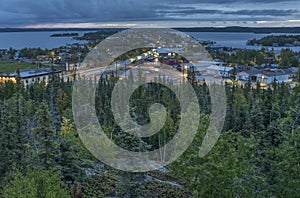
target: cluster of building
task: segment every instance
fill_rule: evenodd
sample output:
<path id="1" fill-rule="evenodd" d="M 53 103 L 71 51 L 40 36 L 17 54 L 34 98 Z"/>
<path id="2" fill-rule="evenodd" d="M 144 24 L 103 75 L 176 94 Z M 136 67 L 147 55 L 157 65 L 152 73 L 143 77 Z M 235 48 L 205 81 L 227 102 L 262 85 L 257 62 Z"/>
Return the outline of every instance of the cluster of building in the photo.
<path id="1" fill-rule="evenodd" d="M 62 77 L 66 72 L 74 72 L 80 65 L 81 60 L 85 54 L 82 54 L 81 50 L 86 48 L 88 44 L 80 43 L 75 43 L 73 44 L 69 44 L 53 49 L 53 54 L 39 55 L 34 58 L 23 57 L 20 55 L 20 51 L 15 51 L 15 49 L 13 53 L 6 49 L 0 49 L 1 60 L 16 60 L 20 62 L 27 63 L 32 65 L 36 65 L 36 69 L 26 69 L 13 72 L 9 73 L 1 73 L 0 69 L 0 83 L 10 81 L 16 83 L 18 78 L 23 83 L 25 87 L 31 84 L 38 82 L 42 82 L 48 83 L 52 74 L 58 74 Z M 42 69 L 40 69 L 40 65 L 44 65 Z M 75 55 L 75 58 L 71 57 Z M 53 67 L 55 69 L 49 69 Z"/>
<path id="2" fill-rule="evenodd" d="M 176 56 L 184 50 L 182 46 L 174 46 L 174 48 L 157 48 L 127 60 L 120 62 L 116 62 L 107 67 L 113 71 L 117 71 L 117 75 L 121 76 L 125 75 L 126 67 L 129 69 L 133 62 L 146 64 L 150 62 L 154 69 L 153 70 L 158 68 L 162 65 L 168 65 L 184 73 L 184 71 L 193 71 L 197 80 L 200 81 L 205 81 L 205 77 L 208 75 L 217 77 L 221 77 L 225 79 L 232 79 L 234 74 L 236 79 L 242 84 L 245 82 L 250 81 L 253 83 L 259 83 L 263 86 L 267 86 L 275 82 L 281 83 L 282 82 L 291 82 L 298 77 L 298 67 L 292 67 L 284 69 L 279 68 L 274 65 L 267 67 L 246 66 L 242 67 L 237 66 L 235 67 L 224 65 L 221 60 L 216 59 L 213 61 L 201 61 L 194 63 L 189 63 L 185 60 L 179 59 Z M 65 67 L 64 71 L 51 69 L 33 69 L 19 70 L 21 71 L 7 74 L 1 73 L 0 76 L 0 82 L 5 82 L 9 80 L 16 82 L 17 77 L 21 80 L 25 87 L 33 83 L 43 81 L 47 83 L 50 79 L 50 75 L 54 73 L 58 73 L 62 76 L 64 74 L 76 71 L 81 65 L 80 58 L 82 53 L 78 52 L 77 56 L 80 59 L 70 60 L 70 55 L 69 50 L 74 46 L 67 46 L 60 54 L 55 56 L 43 55 L 37 56 L 36 60 L 44 65 L 48 64 L 53 66 L 55 61 L 63 61 Z M 77 48 L 84 47 L 84 45 L 76 45 Z M 110 75 L 108 71 L 106 75 Z"/>
<path id="3" fill-rule="evenodd" d="M 62 78 L 62 71 L 47 68 L 45 69 L 26 69 L 10 73 L 6 74 L 4 73 L 0 74 L 0 82 L 6 82 L 10 81 L 14 83 L 18 82 L 17 81 L 18 78 L 22 84 L 26 87 L 32 84 L 42 82 L 48 83 L 50 80 L 52 75 L 55 74 L 59 74 Z"/>
<path id="4" fill-rule="evenodd" d="M 258 83 L 262 86 L 268 86 L 274 82 L 281 83 L 289 83 L 296 79 L 298 75 L 298 67 L 292 67 L 283 69 L 277 68 L 267 68 L 250 66 L 246 67 L 236 67 L 236 68 L 229 66 L 222 66 L 214 64 L 214 62 L 209 63 L 205 63 L 191 64 L 187 64 L 188 69 L 193 70 L 198 80 L 205 80 L 205 75 L 209 75 L 217 77 L 221 77 L 226 80 L 227 79 L 231 79 L 235 78 L 240 84 L 244 84 L 245 82 Z"/>
<path id="5" fill-rule="evenodd" d="M 235 75 L 235 79 L 242 84 L 249 81 L 253 83 L 260 83 L 261 86 L 267 86 L 275 82 L 280 83 L 284 82 L 287 83 L 291 82 L 297 78 L 298 72 L 298 67 L 292 67 L 281 69 L 283 68 L 278 68 L 278 65 L 273 64 L 266 66 L 267 65 L 255 66 L 237 66 L 233 67 L 225 64 L 220 60 L 216 59 L 212 61 L 201 61 L 194 63 L 184 63 L 176 61 L 172 58 L 172 54 L 174 50 L 166 49 L 158 49 L 159 55 L 163 57 L 161 62 L 168 65 L 172 66 L 176 68 L 180 71 L 187 70 L 191 70 L 195 73 L 197 81 L 205 81 L 205 76 L 208 75 L 217 77 L 221 77 L 225 79 L 233 79 L 233 75 Z"/>

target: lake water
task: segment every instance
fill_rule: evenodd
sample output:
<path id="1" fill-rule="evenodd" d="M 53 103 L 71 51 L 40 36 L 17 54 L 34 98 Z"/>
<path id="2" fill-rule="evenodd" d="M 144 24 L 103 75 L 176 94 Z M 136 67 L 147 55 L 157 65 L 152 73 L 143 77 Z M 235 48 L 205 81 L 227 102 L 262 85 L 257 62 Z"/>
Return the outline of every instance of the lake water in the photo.
<path id="1" fill-rule="evenodd" d="M 68 44 L 77 43 L 81 43 L 85 41 L 80 41 L 76 40 L 71 37 L 51 37 L 52 34 L 63 33 L 79 33 L 79 35 L 83 35 L 87 31 L 77 32 L 79 31 L 72 32 L 74 31 L 67 31 L 65 32 L 0 32 L 0 49 L 8 49 L 11 47 L 15 49 L 21 49 L 26 47 L 29 48 L 37 48 L 39 47 L 45 49 L 45 48 L 50 49 L 59 47 Z"/>
<path id="2" fill-rule="evenodd" d="M 50 49 L 59 47 L 68 44 L 86 42 L 72 39 L 72 37 L 49 37 L 53 34 L 60 33 L 78 33 L 81 35 L 89 31 L 73 31 L 59 32 L 55 32 L 4 32 L 6 33 L 0 32 L 0 49 L 7 49 L 11 47 L 15 49 L 21 49 L 27 47 L 35 48 L 39 47 L 44 49 L 46 48 Z M 246 43 L 247 41 L 255 38 L 258 39 L 272 34 L 263 34 L 245 33 L 223 32 L 187 32 L 191 35 L 199 40 L 208 40 L 215 41 L 217 45 L 236 48 L 261 49 L 261 46 L 247 46 Z M 300 51 L 300 47 L 289 47 L 294 51 Z M 279 52 L 283 47 L 274 47 L 275 51 Z M 279 32 L 272 35 L 281 35 Z"/>
<path id="3" fill-rule="evenodd" d="M 189 32 L 187 33 L 199 40 L 208 40 L 215 41 L 217 45 L 228 47 L 238 48 L 247 49 L 256 49 L 258 50 L 262 48 L 262 46 L 250 46 L 246 45 L 247 41 L 256 38 L 256 39 L 260 39 L 267 36 L 274 35 L 282 35 L 287 33 L 282 33 L 262 34 L 249 33 L 231 32 Z M 289 48 L 293 50 L 294 51 L 300 51 L 300 46 L 296 46 L 298 47 L 274 47 L 273 46 L 274 50 L 278 52 L 283 48 Z M 290 35 L 300 35 L 300 34 L 287 34 Z M 268 47 L 268 48 L 272 48 L 273 47 Z"/>

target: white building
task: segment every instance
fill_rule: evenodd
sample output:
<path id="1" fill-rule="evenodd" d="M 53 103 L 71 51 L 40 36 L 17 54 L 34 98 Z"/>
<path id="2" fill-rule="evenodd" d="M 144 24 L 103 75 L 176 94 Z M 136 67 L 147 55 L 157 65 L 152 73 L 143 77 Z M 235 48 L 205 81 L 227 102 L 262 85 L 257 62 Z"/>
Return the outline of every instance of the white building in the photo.
<path id="1" fill-rule="evenodd" d="M 44 82 L 48 83 L 51 78 L 51 74 L 55 73 L 56 74 L 61 74 L 61 71 L 53 70 L 49 68 L 47 68 L 45 69 L 40 70 L 36 69 L 30 69 L 20 70 L 18 74 L 15 72 L 6 74 L 4 73 L 0 74 L 0 82 L 4 83 L 10 81 L 14 83 L 16 83 L 17 79 L 17 77 L 19 74 L 19 77 L 24 86 L 25 87 L 32 84 L 40 82 Z"/>
<path id="2" fill-rule="evenodd" d="M 263 69 L 258 69 L 256 70 L 248 70 L 242 71 L 237 73 L 237 79 L 240 80 L 245 81 L 249 80 L 253 82 L 259 82 L 265 84 L 272 84 L 274 81 L 279 83 L 286 82 L 291 82 L 294 77 L 295 79 L 296 72 L 289 69 L 267 69 L 261 70 Z"/>

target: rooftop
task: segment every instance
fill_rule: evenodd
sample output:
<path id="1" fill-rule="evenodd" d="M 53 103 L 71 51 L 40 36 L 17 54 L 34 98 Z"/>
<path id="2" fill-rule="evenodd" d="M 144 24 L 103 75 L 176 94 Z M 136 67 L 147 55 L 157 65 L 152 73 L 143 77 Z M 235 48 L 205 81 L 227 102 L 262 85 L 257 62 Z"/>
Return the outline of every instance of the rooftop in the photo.
<path id="1" fill-rule="evenodd" d="M 295 71 L 297 70 L 290 69 L 292 68 L 289 68 L 285 69 L 257 69 L 245 70 L 238 73 L 240 73 L 244 72 L 248 74 L 253 76 L 255 75 L 262 74 L 266 76 L 272 76 L 289 75 L 297 72 Z"/>
<path id="2" fill-rule="evenodd" d="M 212 65 L 210 66 L 206 69 L 215 70 L 227 72 L 234 70 L 233 69 L 233 67 L 220 66 Z"/>
<path id="3" fill-rule="evenodd" d="M 56 73 L 60 71 L 49 69 L 51 68 L 46 68 L 41 70 L 39 69 L 28 69 L 20 70 L 20 77 L 23 78 L 28 78 L 36 76 L 41 76 L 51 74 L 49 73 L 54 72 Z M 5 74 L 5 73 L 0 74 L 1 77 L 14 77 L 16 76 L 16 72 L 12 72 L 12 73 Z"/>

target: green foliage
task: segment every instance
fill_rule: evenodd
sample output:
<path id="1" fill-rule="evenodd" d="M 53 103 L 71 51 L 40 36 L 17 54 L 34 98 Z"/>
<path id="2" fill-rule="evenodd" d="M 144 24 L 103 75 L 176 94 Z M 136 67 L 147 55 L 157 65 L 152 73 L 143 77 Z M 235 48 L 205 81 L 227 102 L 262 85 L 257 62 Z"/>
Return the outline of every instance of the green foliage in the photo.
<path id="1" fill-rule="evenodd" d="M 50 51 L 46 49 L 44 50 L 40 48 L 24 48 L 20 50 L 20 57 L 25 57 L 29 58 L 36 59 L 37 56 L 40 55 L 46 55 L 50 54 Z"/>
<path id="2" fill-rule="evenodd" d="M 147 189 L 151 195 L 151 197 L 155 197 L 168 198 L 166 197 L 178 198 L 191 197 L 191 194 L 187 192 L 185 192 L 177 187 L 173 186 L 170 184 L 166 184 L 162 182 L 158 181 L 150 181 L 147 185 Z"/>
<path id="3" fill-rule="evenodd" d="M 67 186 L 60 180 L 60 176 L 54 172 L 49 170 L 33 170 L 28 172 L 28 174 L 24 175 L 20 173 L 16 173 L 13 178 L 6 187 L 3 192 L 3 196 L 9 198 L 28 198 L 26 197 L 35 198 L 48 198 L 65 197 L 63 198 L 71 197 Z"/>
<path id="4" fill-rule="evenodd" d="M 119 197 L 129 198 L 132 197 L 140 198 L 145 197 L 149 197 L 150 195 L 148 191 L 147 191 L 145 186 L 140 183 L 140 182 L 132 180 L 125 180 L 127 181 L 122 181 L 124 182 L 120 185 L 119 186 L 116 195 Z"/>
<path id="5" fill-rule="evenodd" d="M 236 86 L 231 88 L 226 88 L 227 100 L 227 114 L 224 129 L 217 143 L 207 156 L 199 158 L 199 150 L 210 121 L 211 104 L 209 90 L 206 84 L 202 85 L 192 83 L 199 100 L 201 116 L 197 133 L 192 144 L 182 156 L 167 167 L 167 172 L 160 171 L 160 175 L 149 173 L 134 178 L 130 173 L 122 174 L 111 168 L 104 167 L 100 172 L 94 165 L 98 162 L 85 147 L 78 136 L 72 116 L 71 100 L 72 96 L 72 82 L 63 82 L 53 75 L 53 81 L 47 85 L 43 84 L 33 84 L 25 89 L 20 84 L 6 83 L 0 85 L 0 168 L 1 196 L 10 197 L 68 197 L 70 188 L 72 197 L 105 197 L 109 196 L 130 197 L 186 197 L 190 196 L 203 197 L 298 197 L 300 174 L 299 161 L 300 108 L 299 85 L 292 89 L 286 83 L 279 84 L 273 83 L 271 88 L 265 89 L 258 87 L 254 90 L 248 83 L 243 87 Z M 180 122 L 180 104 L 175 94 L 169 89 L 163 86 L 158 86 L 154 83 L 139 87 L 131 97 L 129 103 L 130 115 L 135 122 L 133 127 L 146 124 L 150 121 L 149 108 L 153 103 L 162 103 L 166 109 L 166 122 L 158 133 L 148 138 L 139 138 L 122 131 L 115 122 L 111 110 L 111 94 L 118 78 L 101 79 L 97 86 L 95 103 L 98 118 L 108 137 L 117 144 L 124 148 L 137 152 L 141 152 L 160 148 L 174 137 Z M 254 53 L 249 57 L 242 52 L 238 55 L 240 59 L 251 61 L 261 53 L 265 52 Z M 155 114 L 153 119 L 162 120 L 161 115 Z M 112 158 L 116 157 L 117 153 L 106 153 Z M 86 174 L 87 168 L 97 175 Z M 164 152 L 162 148 L 160 157 L 164 157 Z M 193 75 L 191 71 L 190 79 L 193 83 Z"/>
<path id="6" fill-rule="evenodd" d="M 9 73 L 14 72 L 18 69 L 25 69 L 32 68 L 36 68 L 36 65 L 34 65 L 27 63 L 21 62 L 14 60 L 0 60 L 0 71 L 4 73 Z"/>
<path id="7" fill-rule="evenodd" d="M 281 50 L 280 55 L 275 55 L 273 47 L 272 49 L 269 49 L 263 48 L 259 50 L 239 49 L 235 50 L 234 52 L 229 54 L 225 52 L 220 52 L 214 53 L 215 57 L 222 60 L 226 60 L 226 62 L 230 64 L 234 64 L 250 66 L 259 66 L 264 65 L 268 66 L 271 64 L 278 64 L 280 68 L 297 67 L 299 66 L 298 56 L 299 58 L 299 52 L 295 52 L 288 48 L 284 49 Z M 273 58 L 269 60 L 267 58 Z"/>
<path id="8" fill-rule="evenodd" d="M 119 181 L 113 176 L 109 174 L 98 174 L 93 176 L 92 176 L 84 181 L 82 184 L 83 197 L 103 197 L 112 196 L 116 194 L 116 191 L 119 184 Z"/>
<path id="9" fill-rule="evenodd" d="M 279 63 L 280 67 L 285 68 L 293 66 L 294 67 L 298 67 L 299 65 L 298 59 L 296 57 L 295 53 L 289 49 L 282 49 L 280 55 L 280 61 Z"/>
<path id="10" fill-rule="evenodd" d="M 252 151 L 255 147 L 255 139 L 252 137 L 248 139 L 244 138 L 239 133 L 227 132 L 222 134 L 217 144 L 209 154 L 203 158 L 199 158 L 197 150 L 190 150 L 191 148 L 176 162 L 172 164 L 173 174 L 177 177 L 183 177 L 194 190 L 194 197 L 230 197 L 234 195 L 247 194 L 253 193 L 248 183 L 248 171 L 251 167 L 250 164 L 250 160 L 253 156 Z"/>
<path id="11" fill-rule="evenodd" d="M 56 135 L 51 125 L 51 119 L 49 111 L 46 104 L 45 103 L 41 103 L 41 105 L 39 109 L 38 109 L 36 113 L 37 121 L 37 127 L 34 128 L 33 131 L 36 135 L 36 138 L 40 141 L 37 145 L 37 154 L 40 159 L 43 159 L 38 163 L 42 163 L 47 169 L 54 165 L 55 163 L 58 152 L 58 146 L 56 140 Z"/>
<path id="12" fill-rule="evenodd" d="M 271 47 L 276 45 L 277 46 L 286 46 L 284 45 L 289 44 L 293 45 L 297 42 L 300 42 L 300 36 L 298 35 L 278 35 L 280 36 L 270 35 L 272 36 L 267 36 L 259 40 L 255 39 L 248 41 L 248 44 L 251 45 L 256 45 L 269 46 Z"/>

